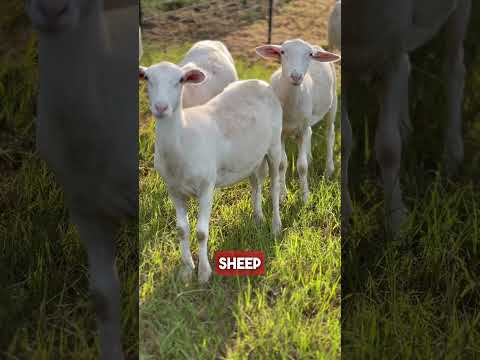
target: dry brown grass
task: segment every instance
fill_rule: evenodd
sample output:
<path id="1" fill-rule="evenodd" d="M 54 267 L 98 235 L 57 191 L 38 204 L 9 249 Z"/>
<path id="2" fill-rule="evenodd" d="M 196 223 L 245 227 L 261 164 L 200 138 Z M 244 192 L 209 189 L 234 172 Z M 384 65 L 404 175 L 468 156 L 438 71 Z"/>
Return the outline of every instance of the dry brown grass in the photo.
<path id="1" fill-rule="evenodd" d="M 149 14 L 147 21 L 145 34 L 146 38 L 160 45 L 182 44 L 186 42 L 193 42 L 204 39 L 219 39 L 225 42 L 235 58 L 237 56 L 250 59 L 255 59 L 254 47 L 267 42 L 267 28 L 266 9 L 267 1 L 260 2 L 253 0 L 244 1 L 216 0 L 166 13 Z M 287 39 L 298 37 L 317 45 L 326 46 L 327 42 L 327 27 L 328 17 L 335 0 L 298 0 L 286 1 L 275 1 L 275 11 L 273 21 L 272 43 L 280 43 Z"/>

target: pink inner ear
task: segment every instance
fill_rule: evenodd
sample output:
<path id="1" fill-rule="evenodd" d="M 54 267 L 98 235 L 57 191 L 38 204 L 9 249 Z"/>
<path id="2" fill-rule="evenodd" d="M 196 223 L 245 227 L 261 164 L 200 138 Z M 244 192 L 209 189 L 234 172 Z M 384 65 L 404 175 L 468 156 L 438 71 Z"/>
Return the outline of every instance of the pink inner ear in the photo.
<path id="1" fill-rule="evenodd" d="M 340 56 L 326 51 L 318 51 L 312 55 L 312 58 L 318 61 L 323 62 L 332 62 L 336 61 L 340 59 Z"/>
<path id="2" fill-rule="evenodd" d="M 189 70 L 184 76 L 184 82 L 198 83 L 202 82 L 205 78 L 205 76 L 201 71 L 195 70 Z"/>
<path id="3" fill-rule="evenodd" d="M 264 45 L 266 46 L 261 46 L 256 49 L 256 52 L 263 57 L 268 58 L 280 58 L 280 50 L 278 47 L 269 45 Z"/>

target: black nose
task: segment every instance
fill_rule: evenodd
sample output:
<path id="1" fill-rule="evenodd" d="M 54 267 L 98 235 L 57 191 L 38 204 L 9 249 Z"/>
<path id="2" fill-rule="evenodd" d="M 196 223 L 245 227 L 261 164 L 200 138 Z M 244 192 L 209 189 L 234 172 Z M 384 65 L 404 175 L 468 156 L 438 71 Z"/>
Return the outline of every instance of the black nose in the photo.
<path id="1" fill-rule="evenodd" d="M 39 0 L 38 5 L 39 9 L 44 16 L 49 19 L 53 20 L 63 15 L 67 12 L 68 8 L 68 0 Z"/>

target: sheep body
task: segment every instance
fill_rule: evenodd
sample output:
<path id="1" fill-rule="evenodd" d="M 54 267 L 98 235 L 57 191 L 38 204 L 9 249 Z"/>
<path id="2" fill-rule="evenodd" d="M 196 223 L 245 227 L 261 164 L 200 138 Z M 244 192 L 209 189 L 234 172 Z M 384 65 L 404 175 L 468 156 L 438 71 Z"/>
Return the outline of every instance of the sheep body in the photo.
<path id="1" fill-rule="evenodd" d="M 386 229 L 389 235 L 398 236 L 407 215 L 407 208 L 403 200 L 401 180 L 402 141 L 410 124 L 409 107 L 409 81 L 411 69 L 410 52 L 425 44 L 441 32 L 444 34 L 444 59 L 437 59 L 444 62 L 442 81 L 444 92 L 446 120 L 443 124 L 444 137 L 443 165 L 448 175 L 456 174 L 464 158 L 464 143 L 462 131 L 462 104 L 465 81 L 464 43 L 471 11 L 471 0 L 429 0 L 419 1 L 371 0 L 367 2 L 353 1 L 345 4 L 344 17 L 348 18 L 349 26 L 343 28 L 343 48 L 349 53 L 342 63 L 343 96 L 342 103 L 342 200 L 342 224 L 348 225 L 352 210 L 348 185 L 348 164 L 353 145 L 353 136 L 347 109 L 351 106 L 352 83 L 373 80 L 375 88 L 380 89 L 375 94 L 379 109 L 374 141 L 375 157 L 379 166 L 382 178 L 385 203 L 384 207 Z"/>
<path id="2" fill-rule="evenodd" d="M 271 82 L 275 92 L 281 101 L 284 112 L 284 132 L 294 136 L 300 133 L 305 126 L 315 126 L 330 111 L 336 112 L 336 78 L 334 65 L 330 63 L 311 62 L 301 85 L 295 87 L 291 85 L 288 79 L 282 76 L 282 68 L 277 69 L 271 77 Z"/>
<path id="3" fill-rule="evenodd" d="M 120 289 L 115 262 L 115 251 L 119 229 L 125 219 L 138 220 L 138 126 L 135 120 L 138 116 L 135 70 L 138 62 L 136 51 L 137 41 L 135 30 L 138 26 L 136 15 L 138 2 L 130 1 L 119 9 L 117 2 L 110 1 L 108 12 L 103 11 L 104 2 L 100 0 L 78 1 L 29 0 L 27 4 L 27 11 L 38 33 L 39 55 L 39 71 L 38 118 L 36 125 L 37 151 L 55 173 L 56 179 L 63 189 L 71 220 L 76 226 L 87 251 L 90 288 L 97 316 L 100 341 L 100 359 L 123 359 L 121 340 L 121 308 Z"/>
<path id="4" fill-rule="evenodd" d="M 341 50 L 341 1 L 337 0 L 331 13 L 329 18 L 328 27 L 328 35 L 329 47 L 332 49 L 336 49 Z"/>
<path id="5" fill-rule="evenodd" d="M 281 159 L 282 107 L 273 90 L 268 83 L 258 80 L 238 81 L 228 85 L 225 90 L 205 104 L 185 109 L 181 105 L 183 88 L 175 84 L 202 83 L 198 79 L 192 80 L 192 76 L 205 76 L 201 69 L 188 67 L 181 68 L 173 64 L 165 62 L 140 70 L 141 76 L 149 80 L 148 90 L 151 109 L 156 117 L 156 130 L 154 166 L 165 181 L 170 196 L 176 207 L 177 219 L 177 227 L 181 245 L 183 266 L 181 277 L 189 281 L 194 268 L 188 240 L 189 229 L 185 201 L 190 197 L 198 198 L 200 207 L 197 225 L 197 236 L 200 243 L 198 276 L 201 282 L 207 282 L 211 273 L 207 250 L 208 229 L 214 189 L 229 186 L 250 177 L 252 187 L 252 201 L 257 222 L 263 219 L 261 204 L 261 186 L 265 177 L 266 161 L 270 170 L 273 213 L 272 228 L 275 235 L 281 232 L 281 223 L 279 210 L 279 167 Z"/>
<path id="6" fill-rule="evenodd" d="M 183 106 L 186 108 L 203 104 L 221 92 L 230 83 L 238 80 L 238 76 L 235 68 L 234 61 L 230 53 L 224 44 L 220 41 L 204 40 L 196 43 L 190 49 L 179 64 L 180 67 L 189 66 L 192 68 L 197 67 L 203 70 L 207 74 L 207 78 L 201 85 L 186 84 L 184 88 L 183 99 Z"/>
<path id="7" fill-rule="evenodd" d="M 165 121 L 157 122 L 154 166 L 162 175 L 168 185 L 182 196 L 197 196 L 202 190 L 202 186 L 213 183 L 218 187 L 230 186 L 250 176 L 266 155 L 275 135 L 279 139 L 282 126 L 281 121 L 281 106 L 268 84 L 257 80 L 232 82 L 223 92 L 204 105 L 185 109 L 178 138 L 172 137 L 172 129 Z"/>
<path id="8" fill-rule="evenodd" d="M 272 87 L 280 100 L 283 108 L 283 136 L 296 139 L 299 146 L 299 154 L 297 165 L 304 201 L 307 201 L 309 193 L 307 175 L 308 177 L 308 163 L 311 158 L 311 138 L 312 132 L 311 128 L 327 115 L 327 142 L 326 175 L 330 176 L 334 170 L 333 153 L 335 134 L 335 120 L 337 109 L 336 82 L 334 65 L 328 62 L 339 60 L 339 56 L 328 52 L 319 47 L 314 47 L 300 39 L 285 41 L 282 45 L 266 45 L 257 48 L 257 53 L 261 56 L 267 58 L 275 58 L 282 61 L 282 65 L 271 77 Z M 281 176 L 282 198 L 286 196 L 285 174 L 287 166 L 287 156 L 283 150 L 281 169 Z M 312 62 L 311 59 L 317 60 Z"/>

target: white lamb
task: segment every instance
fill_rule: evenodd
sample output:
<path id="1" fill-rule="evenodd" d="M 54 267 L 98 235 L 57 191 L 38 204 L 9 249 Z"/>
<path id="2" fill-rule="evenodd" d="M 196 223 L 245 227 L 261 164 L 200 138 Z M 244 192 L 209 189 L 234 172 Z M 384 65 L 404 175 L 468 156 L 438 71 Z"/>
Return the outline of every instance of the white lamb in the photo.
<path id="1" fill-rule="evenodd" d="M 281 61 L 282 66 L 271 77 L 272 86 L 282 104 L 283 112 L 282 161 L 280 168 L 281 199 L 285 199 L 286 194 L 285 175 L 287 167 L 287 157 L 285 151 L 284 138 L 289 137 L 297 141 L 299 152 L 297 166 L 304 203 L 308 200 L 309 193 L 308 182 L 308 164 L 311 159 L 311 140 L 312 132 L 311 128 L 327 114 L 327 141 L 326 174 L 328 178 L 334 171 L 333 152 L 335 137 L 335 120 L 337 109 L 336 78 L 334 65 L 330 63 L 341 59 L 338 55 L 325 51 L 319 47 L 314 47 L 301 39 L 288 40 L 281 45 L 265 45 L 256 48 L 256 52 L 264 58 L 272 58 Z"/>
<path id="2" fill-rule="evenodd" d="M 239 79 L 235 68 L 234 61 L 230 53 L 224 44 L 219 41 L 204 40 L 196 43 L 192 46 L 178 65 L 185 69 L 199 68 L 207 75 L 205 80 L 201 85 L 193 84 L 188 84 L 184 85 L 183 104 L 184 108 L 191 107 L 204 104 L 222 91 L 229 84 Z"/>
<path id="3" fill-rule="evenodd" d="M 227 86 L 223 92 L 204 105 L 186 109 L 180 106 L 185 84 L 201 84 L 205 79 L 205 73 L 197 68 L 182 68 L 166 61 L 147 68 L 140 68 L 140 77 L 148 81 L 148 92 L 151 110 L 156 118 L 156 132 L 154 165 L 166 183 L 169 194 L 176 208 L 177 226 L 181 249 L 183 266 L 181 274 L 184 280 L 188 281 L 191 277 L 194 267 L 189 245 L 189 229 L 186 200 L 192 196 L 199 199 L 199 213 L 196 231 L 199 243 L 199 262 L 198 277 L 200 282 L 207 282 L 211 274 L 207 248 L 208 232 L 214 189 L 231 185 L 250 177 L 253 189 L 252 199 L 257 220 L 263 218 L 261 207 L 261 186 L 265 175 L 262 170 L 266 158 L 270 170 L 273 213 L 272 230 L 276 237 L 281 231 L 281 222 L 279 210 L 280 187 L 279 182 L 279 168 L 281 156 L 282 107 L 274 92 L 267 82 L 256 80 L 238 81 Z"/>
<path id="4" fill-rule="evenodd" d="M 331 50 L 336 49 L 341 51 L 341 1 L 337 0 L 331 13 L 329 18 L 328 29 L 328 36 L 329 46 Z"/>

